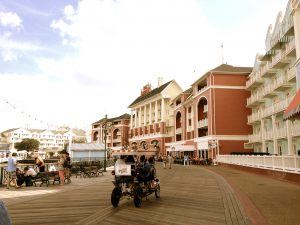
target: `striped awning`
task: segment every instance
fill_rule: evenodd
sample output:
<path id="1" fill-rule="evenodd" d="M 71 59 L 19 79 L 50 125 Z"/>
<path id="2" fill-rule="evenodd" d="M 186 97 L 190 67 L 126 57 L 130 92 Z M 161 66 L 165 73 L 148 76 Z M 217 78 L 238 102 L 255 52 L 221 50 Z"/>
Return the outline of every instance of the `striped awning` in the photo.
<path id="1" fill-rule="evenodd" d="M 297 92 L 297 93 L 294 98 L 291 102 L 287 108 L 284 112 L 284 119 L 300 119 L 300 88 Z"/>

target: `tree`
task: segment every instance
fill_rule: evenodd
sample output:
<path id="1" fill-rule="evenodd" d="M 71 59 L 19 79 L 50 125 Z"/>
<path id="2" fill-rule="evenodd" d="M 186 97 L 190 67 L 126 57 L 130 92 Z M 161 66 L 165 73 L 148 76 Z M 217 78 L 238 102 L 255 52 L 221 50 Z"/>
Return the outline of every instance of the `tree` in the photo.
<path id="1" fill-rule="evenodd" d="M 18 151 L 23 150 L 27 150 L 25 151 L 31 152 L 35 150 L 38 150 L 39 148 L 40 142 L 38 140 L 34 139 L 26 138 L 27 139 L 23 139 L 21 142 L 15 143 L 15 147 Z"/>

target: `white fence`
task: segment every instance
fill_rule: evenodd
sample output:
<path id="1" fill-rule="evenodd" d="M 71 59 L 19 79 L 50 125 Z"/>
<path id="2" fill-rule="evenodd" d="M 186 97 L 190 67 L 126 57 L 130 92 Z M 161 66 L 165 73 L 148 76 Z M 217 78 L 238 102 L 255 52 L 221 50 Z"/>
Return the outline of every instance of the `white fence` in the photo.
<path id="1" fill-rule="evenodd" d="M 265 169 L 272 170 L 281 171 L 300 174 L 300 157 L 296 156 L 261 156 L 239 155 L 220 155 L 218 156 L 217 157 L 217 161 L 221 163 L 231 164 L 243 166 L 250 167 Z"/>

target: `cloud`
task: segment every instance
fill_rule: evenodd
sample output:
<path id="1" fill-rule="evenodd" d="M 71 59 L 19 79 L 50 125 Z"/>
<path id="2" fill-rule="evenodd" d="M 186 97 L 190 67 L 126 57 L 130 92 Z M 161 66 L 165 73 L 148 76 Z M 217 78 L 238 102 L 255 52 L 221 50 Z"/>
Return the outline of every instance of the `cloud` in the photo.
<path id="1" fill-rule="evenodd" d="M 0 12 L 0 24 L 5 27 L 11 27 L 16 28 L 21 27 L 22 23 L 22 21 L 19 16 L 15 13 L 9 12 Z"/>

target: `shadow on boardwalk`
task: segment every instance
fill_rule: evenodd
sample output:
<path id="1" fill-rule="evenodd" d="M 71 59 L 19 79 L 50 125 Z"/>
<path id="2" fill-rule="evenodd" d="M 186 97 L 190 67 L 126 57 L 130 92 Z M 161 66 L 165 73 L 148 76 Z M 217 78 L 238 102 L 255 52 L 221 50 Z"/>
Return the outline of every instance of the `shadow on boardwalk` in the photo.
<path id="1" fill-rule="evenodd" d="M 194 166 L 186 167 L 175 165 L 173 169 L 163 169 L 158 165 L 158 173 L 161 180 L 161 198 L 156 200 L 154 196 L 150 196 L 148 200 L 143 199 L 143 203 L 142 208 L 135 208 L 132 200 L 123 200 L 117 209 L 112 208 L 110 202 L 110 194 L 113 187 L 111 182 L 112 176 L 107 173 L 102 177 L 73 180 L 72 186 L 67 186 L 60 188 L 53 187 L 47 188 L 58 190 L 54 193 L 48 193 L 43 195 L 35 196 L 30 195 L 19 199 L 18 201 L 11 197 L 3 199 L 6 203 L 14 225 L 35 224 L 118 224 L 170 224 L 174 225 L 189 224 L 201 225 L 236 224 L 251 224 L 249 219 L 245 215 L 243 208 L 237 199 L 232 188 L 228 184 L 223 177 L 216 173 L 221 167 L 214 168 Z M 0 195 L 5 194 L 6 190 L 0 190 Z M 76 186 L 76 182 L 82 183 Z M 84 183 L 86 179 L 87 184 Z"/>

